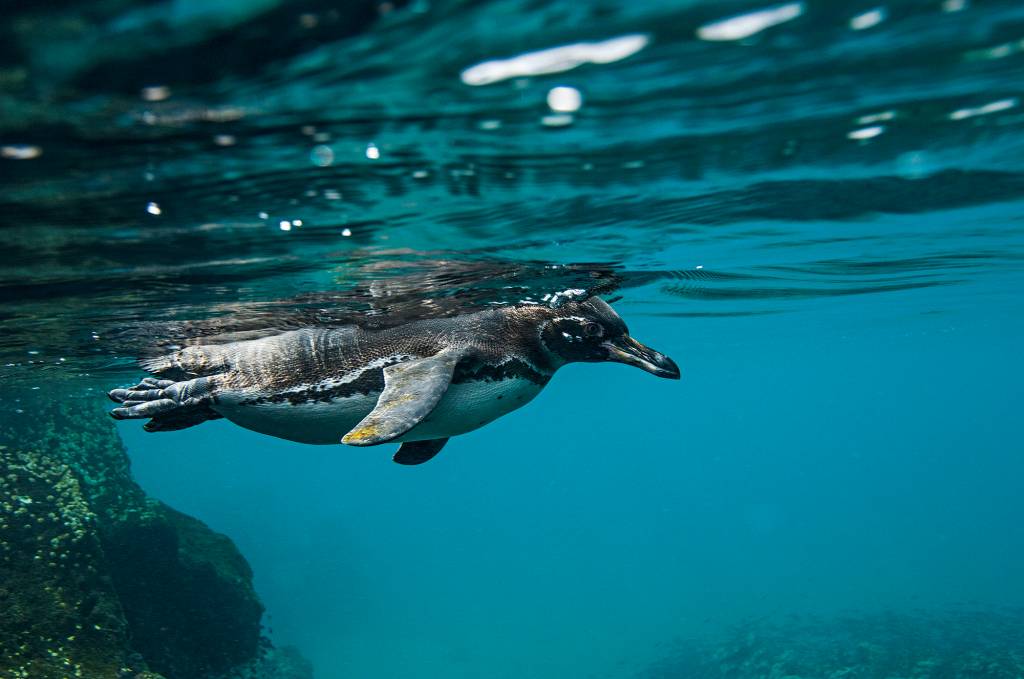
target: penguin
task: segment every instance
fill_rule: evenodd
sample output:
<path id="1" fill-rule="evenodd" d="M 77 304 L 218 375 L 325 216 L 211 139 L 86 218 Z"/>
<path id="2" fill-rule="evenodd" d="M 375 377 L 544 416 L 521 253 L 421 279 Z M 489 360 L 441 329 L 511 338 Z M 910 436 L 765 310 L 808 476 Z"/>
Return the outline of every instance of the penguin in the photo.
<path id="1" fill-rule="evenodd" d="M 116 419 L 150 419 L 143 427 L 149 432 L 178 430 L 221 417 L 253 431 L 301 443 L 372 446 L 393 442 L 401 443 L 393 461 L 407 465 L 421 464 L 436 456 L 450 438 L 476 429 L 527 404 L 538 395 L 559 367 L 574 362 L 617 362 L 635 366 L 661 378 L 678 379 L 681 373 L 673 360 L 631 338 L 625 323 L 609 304 L 595 296 L 557 306 L 522 304 L 484 309 L 453 317 L 423 319 L 375 330 L 355 326 L 296 329 L 270 336 L 226 343 L 189 346 L 169 354 L 140 362 L 151 375 L 133 387 L 110 390 L 109 398 L 120 405 L 109 413 Z"/>

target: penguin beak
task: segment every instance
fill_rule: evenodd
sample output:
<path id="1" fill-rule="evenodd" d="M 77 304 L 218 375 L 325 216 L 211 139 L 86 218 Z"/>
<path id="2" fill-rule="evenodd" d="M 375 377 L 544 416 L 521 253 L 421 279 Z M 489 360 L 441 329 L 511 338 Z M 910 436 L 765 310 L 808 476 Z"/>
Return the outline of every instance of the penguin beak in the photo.
<path id="1" fill-rule="evenodd" d="M 634 366 L 646 371 L 656 376 L 672 379 L 680 379 L 680 372 L 678 367 L 672 359 L 644 345 L 627 335 L 604 342 L 603 346 L 608 350 L 608 360 Z"/>

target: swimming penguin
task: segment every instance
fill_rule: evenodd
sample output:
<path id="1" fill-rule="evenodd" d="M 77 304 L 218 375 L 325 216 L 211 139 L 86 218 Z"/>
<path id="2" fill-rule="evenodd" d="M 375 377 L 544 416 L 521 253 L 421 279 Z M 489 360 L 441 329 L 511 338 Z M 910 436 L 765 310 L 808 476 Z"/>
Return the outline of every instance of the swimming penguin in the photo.
<path id="1" fill-rule="evenodd" d="M 110 398 L 121 405 L 110 412 L 115 419 L 152 418 L 144 427 L 147 431 L 177 430 L 222 417 L 244 428 L 292 441 L 316 444 L 344 443 L 355 447 L 401 442 L 393 460 L 401 464 L 418 464 L 435 457 L 450 437 L 472 431 L 528 403 L 539 393 L 559 367 L 568 363 L 613 361 L 632 365 L 660 377 L 679 379 L 679 369 L 671 359 L 631 338 L 622 319 L 605 301 L 593 296 L 583 301 L 570 301 L 558 307 L 525 305 L 491 308 L 451 318 L 424 319 L 376 331 L 357 327 L 299 329 L 253 340 L 186 347 L 166 356 L 142 361 L 141 366 L 153 375 L 133 387 L 109 391 Z"/>

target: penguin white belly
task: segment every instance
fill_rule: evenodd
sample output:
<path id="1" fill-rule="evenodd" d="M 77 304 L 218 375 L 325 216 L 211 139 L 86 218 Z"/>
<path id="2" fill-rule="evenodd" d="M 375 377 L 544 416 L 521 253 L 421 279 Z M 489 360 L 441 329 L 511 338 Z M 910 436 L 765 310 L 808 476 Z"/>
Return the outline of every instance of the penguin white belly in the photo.
<path id="1" fill-rule="evenodd" d="M 296 404 L 286 401 L 241 404 L 244 399 L 221 396 L 213 409 L 235 424 L 254 431 L 276 437 L 308 444 L 339 444 L 342 436 L 353 427 L 375 407 L 379 393 L 359 394 L 344 398 L 337 398 L 330 401 L 312 401 Z"/>
<path id="2" fill-rule="evenodd" d="M 376 406 L 379 392 L 332 399 L 328 401 L 310 401 L 294 404 L 286 400 L 253 403 L 253 394 L 239 395 L 221 394 L 213 408 L 231 422 L 245 428 L 276 437 L 308 444 L 339 444 L 343 436 L 357 425 Z M 476 429 L 526 404 L 540 392 L 543 386 L 525 379 L 513 378 L 496 381 L 473 381 L 451 385 L 434 410 L 419 424 L 394 441 L 413 441 L 450 437 Z"/>
<path id="3" fill-rule="evenodd" d="M 535 397 L 544 386 L 522 378 L 510 378 L 496 381 L 472 381 L 451 385 L 433 411 L 420 423 L 395 441 L 406 441 L 429 440 L 454 436 L 474 430 L 524 405 Z"/>

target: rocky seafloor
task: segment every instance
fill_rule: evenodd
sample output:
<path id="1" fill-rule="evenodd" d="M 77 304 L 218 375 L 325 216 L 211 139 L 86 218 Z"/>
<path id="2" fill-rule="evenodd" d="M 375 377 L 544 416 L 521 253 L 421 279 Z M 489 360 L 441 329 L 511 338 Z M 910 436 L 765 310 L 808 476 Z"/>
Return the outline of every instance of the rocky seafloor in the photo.
<path id="1" fill-rule="evenodd" d="M 747 623 L 719 636 L 679 642 L 674 651 L 645 670 L 639 679 L 1024 679 L 1024 610 L 951 609 L 938 611 L 894 612 L 840 616 L 826 619 L 793 617 L 781 622 L 765 620 Z"/>
<path id="2" fill-rule="evenodd" d="M 262 633 L 263 607 L 254 591 L 250 566 L 228 537 L 148 496 L 131 477 L 128 455 L 99 399 L 67 398 L 66 386 L 54 384 L 31 390 L 5 390 L 0 400 L 0 679 L 44 679 L 74 677 L 99 679 L 312 679 L 312 668 L 295 650 L 275 648 Z"/>

